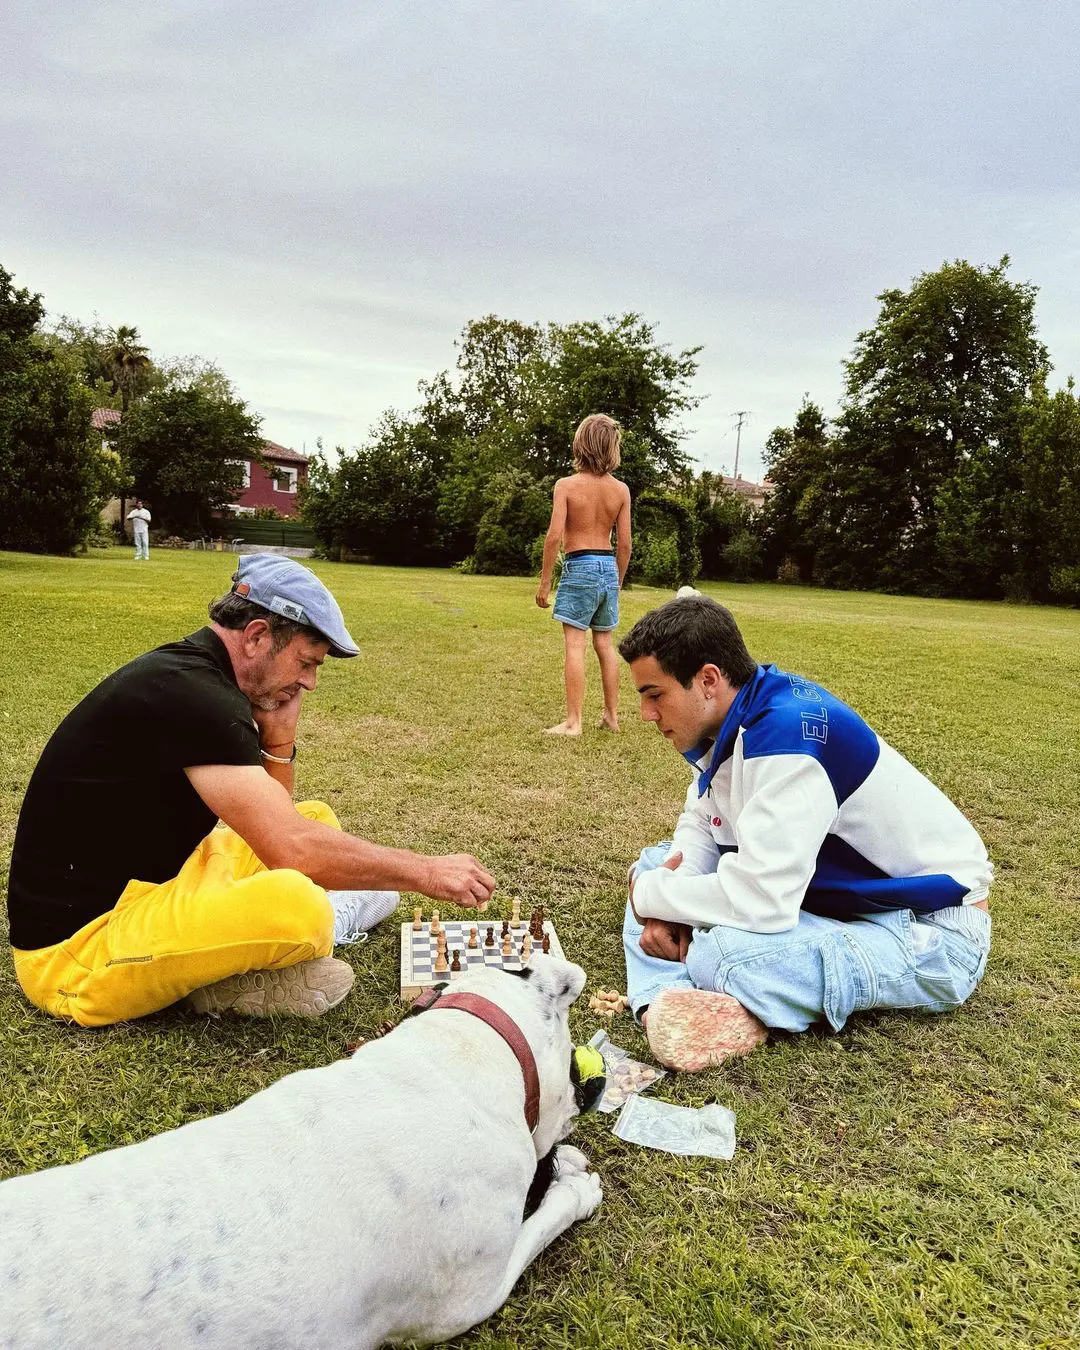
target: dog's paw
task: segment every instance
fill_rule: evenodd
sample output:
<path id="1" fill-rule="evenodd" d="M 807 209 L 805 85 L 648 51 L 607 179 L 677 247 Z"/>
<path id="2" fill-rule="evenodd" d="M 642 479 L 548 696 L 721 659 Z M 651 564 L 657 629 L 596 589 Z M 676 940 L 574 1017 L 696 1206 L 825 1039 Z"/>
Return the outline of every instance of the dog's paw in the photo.
<path id="1" fill-rule="evenodd" d="M 569 1191 L 575 1204 L 576 1210 L 573 1221 L 577 1222 L 589 1218 L 598 1208 L 602 1199 L 602 1188 L 599 1176 L 594 1171 L 566 1176 L 557 1183 L 558 1188 L 561 1193 L 564 1187 Z"/>
<path id="2" fill-rule="evenodd" d="M 563 1143 L 556 1148 L 556 1162 L 557 1176 L 564 1177 L 583 1174 L 588 1171 L 589 1164 L 586 1155 L 574 1146 Z"/>

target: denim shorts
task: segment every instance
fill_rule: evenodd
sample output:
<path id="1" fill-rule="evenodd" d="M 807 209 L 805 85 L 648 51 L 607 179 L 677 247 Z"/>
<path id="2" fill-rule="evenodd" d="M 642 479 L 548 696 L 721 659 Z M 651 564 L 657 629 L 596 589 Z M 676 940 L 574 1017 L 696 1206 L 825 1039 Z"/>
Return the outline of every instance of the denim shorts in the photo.
<path id="1" fill-rule="evenodd" d="M 560 622 L 581 630 L 610 631 L 617 626 L 619 618 L 619 583 L 617 566 L 613 556 L 598 553 L 575 557 L 567 557 L 564 562 L 552 616 Z"/>

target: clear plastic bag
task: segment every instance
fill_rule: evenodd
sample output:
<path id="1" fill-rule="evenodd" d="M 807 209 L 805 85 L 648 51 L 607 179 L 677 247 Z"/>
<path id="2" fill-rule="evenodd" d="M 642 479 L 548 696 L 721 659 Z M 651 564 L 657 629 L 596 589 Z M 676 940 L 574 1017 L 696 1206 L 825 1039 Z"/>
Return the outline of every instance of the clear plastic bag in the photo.
<path id="1" fill-rule="evenodd" d="M 625 1141 L 683 1156 L 701 1156 L 731 1160 L 735 1150 L 735 1114 L 727 1108 L 714 1103 L 700 1108 L 681 1107 L 632 1095 L 626 1102 L 614 1126 L 614 1134 Z"/>
<path id="2" fill-rule="evenodd" d="M 605 1031 L 600 1030 L 589 1040 L 589 1045 L 599 1050 L 604 1060 L 607 1079 L 607 1085 L 597 1109 L 602 1112 L 611 1112 L 619 1110 L 631 1096 L 646 1090 L 666 1075 L 665 1070 L 631 1058 L 627 1052 L 610 1041 Z"/>

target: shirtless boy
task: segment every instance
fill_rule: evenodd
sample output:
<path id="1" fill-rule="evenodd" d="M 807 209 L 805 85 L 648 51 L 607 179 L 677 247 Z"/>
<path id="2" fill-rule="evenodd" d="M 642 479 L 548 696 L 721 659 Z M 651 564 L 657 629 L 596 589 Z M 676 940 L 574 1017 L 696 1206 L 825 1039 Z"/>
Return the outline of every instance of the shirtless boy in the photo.
<path id="1" fill-rule="evenodd" d="M 575 736 L 581 735 L 584 692 L 586 635 L 590 628 L 602 679 L 604 707 L 600 728 L 618 732 L 618 667 L 611 634 L 619 619 L 619 596 L 631 555 L 630 496 L 627 486 L 610 475 L 619 466 L 621 432 L 615 420 L 603 414 L 595 414 L 585 418 L 576 431 L 573 443 L 574 474 L 555 483 L 551 520 L 545 541 L 541 576 L 535 599 L 539 607 L 548 608 L 552 573 L 560 542 L 564 549 L 564 562 L 552 616 L 563 624 L 565 647 L 564 678 L 567 708 L 566 721 L 547 729 L 548 734 Z M 616 533 L 616 549 L 610 547 L 613 528 Z"/>

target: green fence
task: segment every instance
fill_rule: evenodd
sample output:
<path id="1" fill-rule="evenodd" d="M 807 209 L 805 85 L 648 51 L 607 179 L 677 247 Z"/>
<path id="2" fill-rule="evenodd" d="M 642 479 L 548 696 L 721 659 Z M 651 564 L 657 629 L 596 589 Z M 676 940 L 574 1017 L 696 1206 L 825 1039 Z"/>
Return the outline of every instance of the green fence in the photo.
<path id="1" fill-rule="evenodd" d="M 311 529 L 298 522 L 235 518 L 218 523 L 221 535 L 228 540 L 241 540 L 247 544 L 302 548 L 315 548 L 318 544 L 317 537 Z"/>

